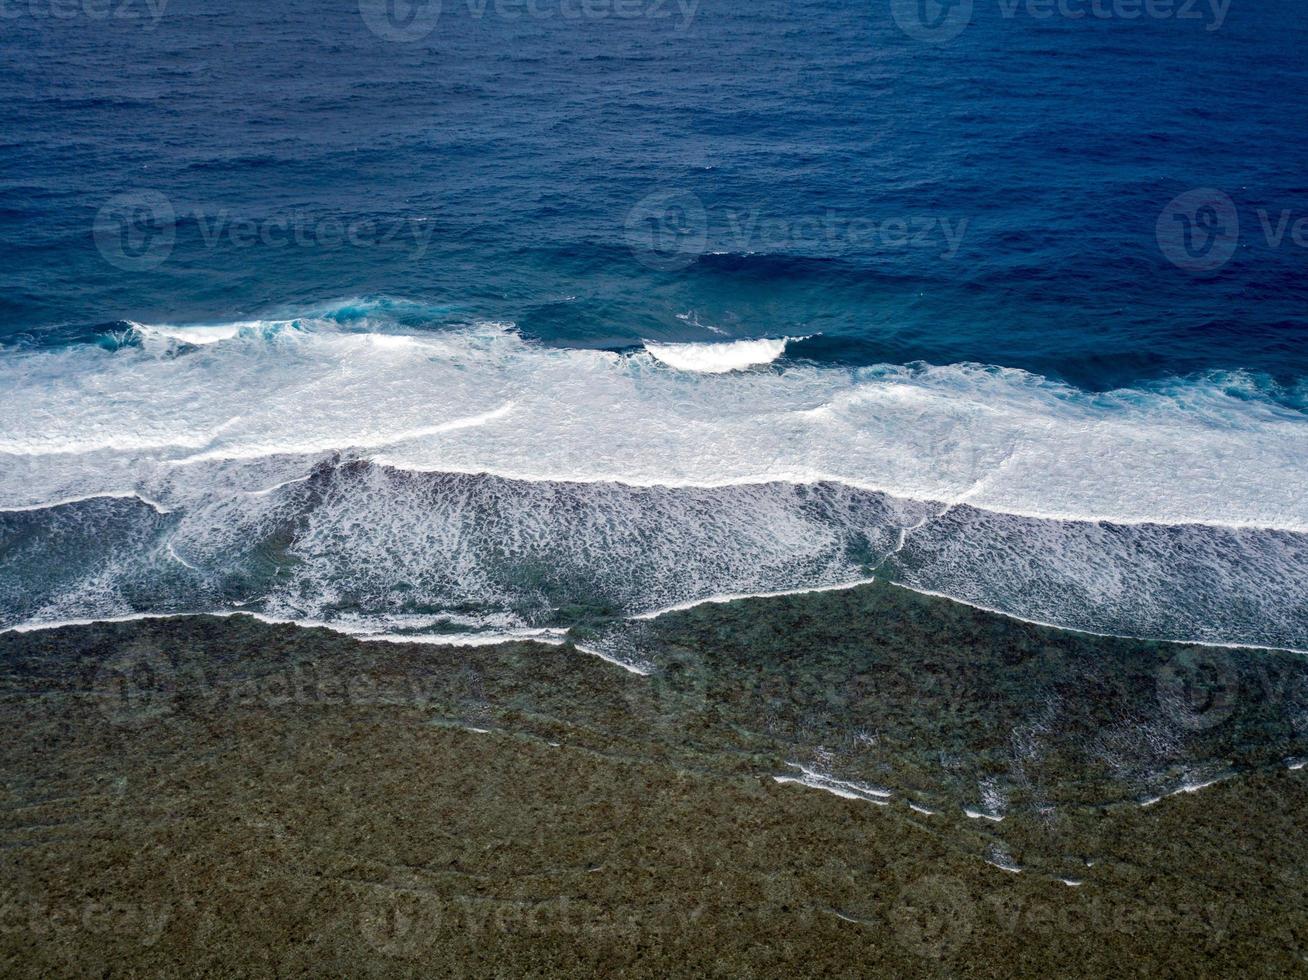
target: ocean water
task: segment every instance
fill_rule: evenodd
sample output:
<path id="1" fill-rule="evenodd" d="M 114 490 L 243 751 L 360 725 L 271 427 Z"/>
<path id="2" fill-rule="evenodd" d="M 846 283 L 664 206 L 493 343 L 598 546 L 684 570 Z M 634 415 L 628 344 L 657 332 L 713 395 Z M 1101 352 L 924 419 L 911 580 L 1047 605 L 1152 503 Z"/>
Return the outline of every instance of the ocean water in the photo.
<path id="1" fill-rule="evenodd" d="M 143 614 L 239 610 L 366 633 L 558 637 L 573 626 L 642 617 L 716 597 L 833 588 L 880 577 L 1036 622 L 1124 636 L 1308 649 L 1308 193 L 1303 177 L 1308 25 L 1294 0 L 1160 4 L 1022 3 L 642 2 L 232 3 L 30 0 L 0 10 L 0 628 Z"/>

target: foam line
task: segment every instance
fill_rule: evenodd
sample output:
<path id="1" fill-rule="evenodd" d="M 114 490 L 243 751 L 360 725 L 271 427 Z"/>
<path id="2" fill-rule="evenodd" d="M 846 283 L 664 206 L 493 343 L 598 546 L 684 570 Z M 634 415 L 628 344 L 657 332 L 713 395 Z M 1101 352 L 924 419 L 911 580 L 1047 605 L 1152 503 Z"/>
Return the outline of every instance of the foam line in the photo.
<path id="1" fill-rule="evenodd" d="M 799 770 L 800 776 L 774 776 L 774 781 L 781 784 L 797 784 L 821 790 L 843 798 L 875 803 L 884 806 L 893 795 L 890 791 L 856 782 L 842 780 L 814 771 L 796 763 L 786 763 L 789 767 Z"/>
<path id="2" fill-rule="evenodd" d="M 1234 777 L 1234 773 L 1227 773 L 1201 782 L 1188 782 L 1175 789 L 1154 797 L 1149 798 L 1140 802 L 1141 807 L 1149 807 L 1169 797 L 1178 795 L 1195 793 Z"/>
<path id="3" fill-rule="evenodd" d="M 581 652 L 594 656 L 635 675 L 644 677 L 652 674 L 651 670 L 638 664 L 631 663 L 594 648 L 573 642 L 574 647 Z"/>
<path id="4" fill-rule="evenodd" d="M 287 480 L 281 481 L 271 486 L 255 490 L 242 491 L 252 497 L 266 496 L 274 493 L 286 487 L 306 482 L 311 478 L 311 475 L 307 474 L 302 476 L 292 478 Z"/>
<path id="5" fill-rule="evenodd" d="M 98 499 L 135 499 L 145 504 L 161 515 L 170 513 L 172 509 L 136 491 L 102 491 L 35 504 L 4 506 L 0 506 L 0 513 L 18 513 L 43 511 Z"/>
<path id="6" fill-rule="evenodd" d="M 1234 642 L 1225 642 L 1178 638 L 1155 637 L 1101 632 L 1028 618 L 997 608 L 993 608 L 941 592 L 937 592 L 891 580 L 892 585 L 923 595 L 955 602 L 981 611 L 1037 626 L 1111 639 L 1121 639 L 1192 646 L 1199 646 L 1223 649 L 1242 649 L 1273 652 L 1287 652 L 1308 655 L 1308 649 Z"/>
<path id="7" fill-rule="evenodd" d="M 512 642 L 531 642 L 560 647 L 570 642 L 562 630 L 540 630 L 512 631 L 495 634 L 408 634 L 368 633 L 349 629 L 336 622 L 284 618 L 248 610 L 226 610 L 161 613 L 139 613 L 21 624 L 0 628 L 0 633 L 27 633 L 101 624 L 206 616 L 225 618 L 244 615 L 270 625 L 292 625 L 303 628 L 321 628 L 363 642 L 451 646 L 486 646 Z M 587 655 L 593 656 L 633 674 L 647 676 L 649 672 L 598 651 L 573 643 L 574 648 Z"/>
<path id="8" fill-rule="evenodd" d="M 874 576 L 834 584 L 759 592 L 708 596 L 633 615 L 627 618 L 636 621 L 652 620 L 671 613 L 685 611 L 705 604 L 726 604 L 743 600 L 759 598 L 770 598 L 836 591 L 845 591 L 875 582 Z"/>
<path id="9" fill-rule="evenodd" d="M 52 630 L 68 627 L 197 616 L 231 617 L 245 615 L 264 623 L 275 625 L 293 625 L 303 628 L 322 628 L 363 642 L 474 647 L 513 642 L 532 642 L 561 647 L 572 641 L 565 636 L 566 630 L 536 630 L 512 631 L 495 634 L 396 634 L 359 632 L 328 621 L 289 619 L 252 611 L 235 609 L 229 610 L 171 613 L 141 613 L 37 623 L 29 623 L 0 628 L 0 634 L 9 632 L 24 633 Z M 638 676 L 648 676 L 649 671 L 583 645 L 574 643 L 573 647 L 581 653 L 595 657 Z"/>
<path id="10" fill-rule="evenodd" d="M 275 442 L 270 444 L 246 446 L 239 450 L 227 449 L 213 449 L 169 461 L 170 465 L 181 466 L 217 460 L 252 460 L 277 455 L 300 455 L 328 452 L 345 449 L 375 449 L 410 441 L 481 426 L 504 418 L 512 412 L 514 404 L 510 401 L 496 408 L 475 415 L 411 429 L 379 434 L 370 441 L 352 443 L 346 447 L 331 437 L 314 442 L 290 443 Z"/>
<path id="11" fill-rule="evenodd" d="M 803 777 L 773 776 L 774 781 L 779 784 L 793 784 L 818 789 L 836 796 L 847 799 L 869 802 L 882 806 L 888 805 L 885 800 L 871 798 L 834 786 L 813 782 Z"/>

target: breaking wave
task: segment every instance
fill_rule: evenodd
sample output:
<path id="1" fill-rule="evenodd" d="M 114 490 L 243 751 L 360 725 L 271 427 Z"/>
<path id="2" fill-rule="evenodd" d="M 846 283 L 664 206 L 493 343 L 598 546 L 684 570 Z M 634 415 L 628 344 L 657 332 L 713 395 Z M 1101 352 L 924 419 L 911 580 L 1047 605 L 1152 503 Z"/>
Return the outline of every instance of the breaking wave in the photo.
<path id="1" fill-rule="evenodd" d="M 1237 373 L 1093 394 L 1015 369 L 969 364 L 840 368 L 784 360 L 785 339 L 659 346 L 629 353 L 553 348 L 529 342 L 505 324 L 426 332 L 380 315 L 321 315 L 199 327 L 138 325 L 113 349 L 87 344 L 3 353 L 0 374 L 10 408 L 0 429 L 0 626 L 147 612 L 249 609 L 265 615 L 354 625 L 370 631 L 420 629 L 455 632 L 564 627 L 593 617 L 632 616 L 720 596 L 840 586 L 875 575 L 1022 617 L 1096 632 L 1272 646 L 1308 647 L 1308 420 L 1265 381 Z"/>
<path id="2" fill-rule="evenodd" d="M 655 343 L 647 340 L 643 346 L 649 354 L 662 363 L 679 370 L 711 374 L 720 374 L 772 363 L 781 357 L 790 341 L 806 338 L 780 338 L 714 343 Z"/>

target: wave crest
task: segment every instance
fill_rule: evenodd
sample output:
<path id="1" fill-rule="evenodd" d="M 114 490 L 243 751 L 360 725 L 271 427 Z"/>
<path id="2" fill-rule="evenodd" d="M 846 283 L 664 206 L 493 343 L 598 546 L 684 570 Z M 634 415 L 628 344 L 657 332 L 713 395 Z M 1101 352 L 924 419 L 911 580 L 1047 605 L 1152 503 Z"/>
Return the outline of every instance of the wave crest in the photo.
<path id="1" fill-rule="evenodd" d="M 789 341 L 807 339 L 800 337 L 784 337 L 775 339 L 742 340 L 731 342 L 699 343 L 664 343 L 644 342 L 644 349 L 658 361 L 678 370 L 708 374 L 722 374 L 771 363 L 777 360 L 784 352 Z"/>

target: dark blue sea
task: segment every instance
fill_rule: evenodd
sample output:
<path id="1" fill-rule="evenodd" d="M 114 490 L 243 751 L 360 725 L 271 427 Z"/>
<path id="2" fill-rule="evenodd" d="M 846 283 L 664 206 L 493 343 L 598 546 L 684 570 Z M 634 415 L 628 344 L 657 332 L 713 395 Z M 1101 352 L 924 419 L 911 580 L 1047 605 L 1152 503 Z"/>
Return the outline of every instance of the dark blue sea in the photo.
<path id="1" fill-rule="evenodd" d="M 350 0 L 200 3 L 194 0 L 5 0 L 0 10 L 0 555 L 0 626 L 187 611 L 243 611 L 359 632 L 560 636 L 581 618 L 645 616 L 709 598 L 844 586 L 877 577 L 1034 621 L 1110 634 L 1308 648 L 1308 56 L 1308 18 L 1298 0 L 880 0 L 869 2 L 673 0 Z"/>

